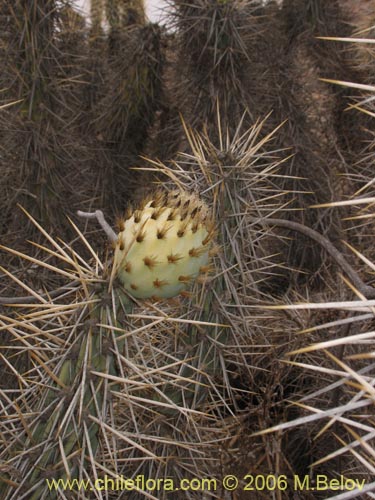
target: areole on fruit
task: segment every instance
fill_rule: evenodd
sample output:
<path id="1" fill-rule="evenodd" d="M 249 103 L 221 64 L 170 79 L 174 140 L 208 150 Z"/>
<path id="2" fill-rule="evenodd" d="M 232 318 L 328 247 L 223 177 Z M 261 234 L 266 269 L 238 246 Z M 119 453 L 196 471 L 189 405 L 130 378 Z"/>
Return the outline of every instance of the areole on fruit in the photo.
<path id="1" fill-rule="evenodd" d="M 115 249 L 114 264 L 117 276 L 129 293 L 136 298 L 144 299 L 149 298 L 170 298 L 184 292 L 199 275 L 207 272 L 210 249 L 213 238 L 213 224 L 206 205 L 195 195 L 180 191 L 173 191 L 168 193 L 157 192 L 153 197 L 145 200 L 139 209 L 135 210 L 128 218 L 120 223 L 121 230 L 118 236 Z"/>

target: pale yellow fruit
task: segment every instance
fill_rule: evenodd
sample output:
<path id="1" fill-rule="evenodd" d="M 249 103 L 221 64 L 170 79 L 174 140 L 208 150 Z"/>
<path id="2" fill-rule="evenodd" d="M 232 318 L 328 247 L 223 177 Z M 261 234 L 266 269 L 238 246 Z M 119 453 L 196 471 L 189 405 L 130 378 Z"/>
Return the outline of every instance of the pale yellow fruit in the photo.
<path id="1" fill-rule="evenodd" d="M 193 280 L 206 271 L 209 258 L 209 254 L 213 233 L 213 225 L 208 213 L 207 207 L 194 195 L 190 195 L 183 192 L 173 192 L 165 194 L 157 193 L 154 198 L 144 203 L 142 208 L 138 209 L 126 220 L 122 223 L 123 229 L 119 234 L 116 246 L 114 263 L 117 276 L 128 292 L 136 298 L 168 298 L 173 297 L 186 290 Z"/>

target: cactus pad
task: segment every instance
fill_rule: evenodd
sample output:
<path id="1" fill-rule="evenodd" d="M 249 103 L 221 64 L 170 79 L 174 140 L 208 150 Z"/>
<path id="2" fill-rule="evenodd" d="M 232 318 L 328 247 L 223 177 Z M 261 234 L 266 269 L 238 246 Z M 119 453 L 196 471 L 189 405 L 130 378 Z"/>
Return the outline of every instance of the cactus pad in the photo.
<path id="1" fill-rule="evenodd" d="M 206 271 L 209 258 L 209 252 L 213 236 L 213 225 L 206 206 L 194 195 L 179 191 L 174 191 L 167 193 L 157 193 L 150 199 L 144 201 L 140 209 L 136 210 L 124 221 L 120 223 L 121 230 L 116 245 L 114 263 L 117 276 L 129 293 L 136 298 L 169 298 L 185 291 L 193 280 Z"/>

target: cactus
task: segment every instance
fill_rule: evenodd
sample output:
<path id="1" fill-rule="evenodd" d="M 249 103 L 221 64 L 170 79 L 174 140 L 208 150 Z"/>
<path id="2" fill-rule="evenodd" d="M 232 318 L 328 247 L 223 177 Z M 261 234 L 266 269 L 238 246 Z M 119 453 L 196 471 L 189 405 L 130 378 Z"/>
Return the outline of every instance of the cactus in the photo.
<path id="1" fill-rule="evenodd" d="M 221 475 L 309 473 L 353 473 L 368 480 L 367 491 L 372 491 L 374 425 L 371 410 L 374 400 L 372 309 L 373 233 L 373 81 L 352 80 L 345 73 L 350 56 L 363 79 L 374 74 L 372 41 L 356 40 L 357 52 L 338 53 L 350 23 L 341 23 L 342 2 L 317 0 L 254 1 L 218 0 L 172 1 L 175 31 L 167 34 L 157 26 L 146 24 L 142 0 L 92 0 L 92 29 L 69 6 L 69 0 L 2 2 L 0 101 L 2 189 L 2 225 L 9 241 L 20 227 L 18 244 L 24 245 L 24 219 L 15 216 L 14 201 L 20 201 L 49 228 L 45 230 L 30 216 L 26 222 L 37 234 L 30 252 L 0 248 L 8 269 L 0 268 L 3 291 L 23 287 L 27 297 L 0 298 L 3 346 L 0 355 L 3 373 L 0 395 L 0 497 L 10 500 L 67 497 L 69 492 L 49 492 L 45 479 L 87 479 L 90 491 L 72 491 L 73 498 L 104 498 L 95 488 L 95 478 L 142 475 L 151 478 L 217 477 Z M 98 238 L 99 255 L 91 246 L 92 239 L 60 216 L 78 207 L 103 206 L 106 213 L 118 212 L 134 187 L 146 184 L 138 177 L 142 169 L 164 188 L 148 196 L 120 219 L 118 233 L 107 232 L 114 247 L 104 251 Z M 130 498 L 202 498 L 203 491 L 165 492 L 142 488 L 129 494 Z M 373 15 L 366 12 L 356 36 L 372 36 Z M 342 94 L 352 91 L 355 107 L 345 114 Z M 271 147 L 274 126 L 287 118 L 288 123 Z M 140 152 L 170 162 L 151 160 L 151 168 L 139 163 Z M 345 197 L 350 190 L 356 193 L 351 202 L 364 209 L 354 215 Z M 338 240 L 344 235 L 351 244 L 345 256 Z M 339 35 L 330 46 L 315 35 Z M 342 270 L 348 287 L 338 285 L 335 270 Z M 247 127 L 273 109 L 270 120 Z M 77 237 L 72 244 L 66 243 L 65 227 Z M 330 210 L 334 198 L 347 213 Z M 294 146 L 290 157 L 281 161 L 282 150 Z M 354 11 L 363 2 L 343 2 Z M 369 267 L 356 272 L 359 258 Z M 191 127 L 179 122 L 179 110 Z M 118 497 L 118 492 L 105 492 L 106 498 Z M 163 73 L 164 53 L 170 62 Z M 169 95 L 168 105 L 164 102 L 163 87 Z M 62 240 L 52 236 L 57 226 Z M 225 498 L 225 493 L 217 490 L 213 496 Z"/>
<path id="2" fill-rule="evenodd" d="M 124 333 L 128 313 L 132 310 L 131 299 L 125 293 L 126 288 L 143 298 L 154 296 L 171 297 L 183 291 L 208 262 L 208 253 L 212 238 L 212 223 L 206 207 L 196 196 L 178 191 L 164 195 L 160 192 L 124 222 L 122 230 L 118 236 L 113 260 L 109 269 L 94 255 L 97 265 L 104 270 L 101 275 L 88 265 L 74 252 L 70 255 L 59 243 L 54 240 L 30 217 L 52 244 L 53 250 L 45 250 L 70 266 L 69 271 L 50 266 L 51 270 L 74 279 L 70 289 L 63 289 L 60 294 L 53 294 L 58 302 L 62 296 L 68 299 L 68 308 L 59 302 L 54 303 L 52 297 L 35 294 L 31 298 L 9 299 L 8 303 L 25 303 L 26 311 L 19 319 L 3 319 L 2 328 L 15 335 L 14 328 L 21 329 L 32 329 L 41 337 L 53 332 L 56 345 L 51 353 L 53 357 L 49 360 L 38 341 L 34 344 L 24 340 L 30 346 L 31 358 L 42 366 L 46 373 L 33 391 L 24 374 L 17 374 L 30 388 L 23 394 L 31 411 L 25 418 L 25 429 L 17 439 L 17 447 L 13 449 L 8 463 L 10 471 L 17 469 L 24 477 L 13 491 L 7 490 L 6 484 L 16 484 L 6 477 L 2 484 L 2 493 L 4 498 L 15 498 L 22 493 L 35 500 L 41 497 L 46 490 L 45 479 L 52 475 L 61 478 L 82 477 L 95 460 L 102 435 L 106 441 L 108 432 L 103 426 L 110 411 L 108 403 L 109 393 L 120 390 L 123 385 L 124 369 L 121 361 L 127 342 Z M 134 252 L 133 241 L 158 254 L 155 265 L 161 273 L 153 276 L 154 271 L 141 250 Z M 137 291 L 129 284 L 128 273 L 137 284 Z M 142 242 L 136 242 L 140 230 L 143 236 Z M 163 405 L 159 397 L 152 400 L 158 405 Z M 49 266 L 41 261 L 33 260 L 39 266 Z M 70 330 L 69 338 L 64 341 L 64 332 Z M 138 398 L 148 394 L 137 390 Z M 51 324 L 51 317 L 56 319 L 55 329 Z M 90 247 L 87 241 L 81 235 L 82 243 Z M 12 403 L 6 408 L 5 414 L 13 407 Z M 41 309 L 35 304 L 27 302 L 40 302 Z M 29 382 L 36 374 L 27 376 Z M 31 259 L 25 255 L 17 254 L 26 259 Z M 166 264 L 159 262 L 165 257 Z M 6 432 L 7 438 L 11 440 L 11 435 Z M 163 237 L 157 238 L 161 230 Z M 35 398 L 35 390 L 40 396 Z M 38 450 L 37 458 L 33 450 Z"/>
<path id="3" fill-rule="evenodd" d="M 139 155 L 145 151 L 150 130 L 156 120 L 157 112 L 161 105 L 163 89 L 162 75 L 164 64 L 164 54 L 162 40 L 162 30 L 156 24 L 136 24 L 131 26 L 124 27 L 111 38 L 111 32 L 105 39 L 107 51 L 103 54 L 106 58 L 105 70 L 97 81 L 95 92 L 97 103 L 94 103 L 91 125 L 95 136 L 100 138 L 99 149 L 106 164 L 110 163 L 110 173 L 103 176 L 103 184 L 107 183 L 111 198 L 109 206 L 122 208 L 123 200 L 129 198 L 141 182 L 131 169 Z M 94 58 L 97 52 L 93 51 Z M 149 183 L 145 178 L 144 183 Z"/>
<path id="4" fill-rule="evenodd" d="M 19 219 L 14 215 L 16 204 L 20 204 L 48 227 L 58 226 L 60 236 L 69 239 L 71 227 L 62 216 L 63 212 L 72 214 L 79 207 L 100 196 L 96 186 L 99 172 L 96 168 L 96 153 L 92 136 L 82 125 L 84 107 L 82 103 L 88 80 L 86 41 L 84 19 L 72 9 L 69 2 L 17 0 L 11 3 L 1 2 L 0 17 L 4 27 L 0 34 L 0 58 L 2 70 L 0 76 L 0 114 L 1 144 L 0 167 L 4 177 L 1 184 L 0 231 L 7 234 L 8 241 L 17 235 L 22 239 L 27 235 L 33 239 L 35 227 L 27 222 L 19 226 Z M 3 109 L 3 104 L 16 103 Z M 80 189 L 71 189 L 72 184 Z M 89 162 L 91 169 L 85 168 Z M 103 172 L 103 162 L 99 171 Z"/>
<path id="5" fill-rule="evenodd" d="M 7 498 L 18 498 L 22 493 L 35 500 L 47 492 L 45 480 L 51 473 L 63 478 L 75 477 L 78 462 L 71 459 L 83 450 L 81 471 L 86 461 L 85 454 L 95 455 L 98 442 L 98 424 L 91 421 L 89 417 L 103 418 L 107 411 L 107 404 L 103 397 L 108 389 L 107 384 L 90 376 L 90 369 L 113 374 L 113 356 L 108 352 L 111 333 L 107 330 L 99 332 L 94 322 L 105 321 L 106 308 L 96 307 L 102 295 L 101 280 L 89 266 L 81 266 L 75 261 L 74 252 L 70 255 L 54 240 L 48 236 L 52 249 L 43 248 L 47 253 L 56 255 L 59 261 L 72 266 L 68 272 L 51 265 L 50 271 L 74 278 L 73 284 L 59 294 L 56 301 L 49 297 L 49 302 L 42 296 L 34 293 L 34 298 L 40 305 L 48 304 L 47 308 L 38 311 L 38 304 L 25 305 L 24 315 L 15 320 L 3 321 L 2 328 L 15 335 L 14 328 L 32 328 L 41 338 L 48 337 L 51 326 L 54 333 L 49 344 L 51 360 L 46 354 L 38 341 L 34 343 L 27 340 L 27 333 L 23 341 L 30 346 L 30 372 L 25 383 L 28 388 L 24 394 L 27 408 L 32 408 L 31 415 L 25 418 L 25 427 L 16 440 L 16 445 L 10 454 L 11 458 L 10 472 L 17 470 L 17 482 L 10 482 L 5 478 L 1 485 L 2 494 Z M 32 361 L 39 363 L 42 370 L 39 381 L 34 385 L 36 379 Z M 64 311 L 64 304 L 56 302 L 62 297 L 69 301 L 68 310 Z M 34 260 L 35 265 L 45 266 L 44 262 Z M 5 414 L 14 405 L 10 404 L 5 410 Z M 70 329 L 70 334 L 66 339 L 64 333 Z M 30 217 L 37 227 L 45 234 L 38 224 Z M 19 380 L 25 380 L 21 371 Z M 14 487 L 7 490 L 7 483 Z M 7 439 L 12 442 L 11 435 L 7 435 Z"/>
<path id="6" fill-rule="evenodd" d="M 340 201 L 315 204 L 308 208 L 313 217 L 329 216 L 342 217 L 340 222 L 346 229 L 347 262 L 355 262 L 355 269 L 360 269 L 360 275 L 353 268 L 351 272 L 343 257 L 338 263 L 345 275 L 331 287 L 318 294 L 310 287 L 303 292 L 303 300 L 297 291 L 262 307 L 270 311 L 288 311 L 289 318 L 297 318 L 301 325 L 298 333 L 304 340 L 302 346 L 291 348 L 285 354 L 284 362 L 294 370 L 295 378 L 301 377 L 300 391 L 293 393 L 291 413 L 285 419 L 285 412 L 275 424 L 264 429 L 252 436 L 267 439 L 267 434 L 280 433 L 287 442 L 289 433 L 299 437 L 307 434 L 307 469 L 311 477 L 331 471 L 344 474 L 349 478 L 361 478 L 363 490 L 337 496 L 350 497 L 361 497 L 375 491 L 373 479 L 373 452 L 375 432 L 372 409 L 375 399 L 373 353 L 368 345 L 373 345 L 374 333 L 371 327 L 374 317 L 373 309 L 375 290 L 370 269 L 374 270 L 374 256 L 373 245 L 374 223 L 373 204 L 374 198 L 373 155 L 368 153 L 375 143 L 367 145 L 366 150 L 359 151 L 357 136 L 363 143 L 368 131 L 367 127 L 360 127 L 357 122 L 354 130 L 347 129 L 348 140 L 343 155 L 353 153 L 349 148 L 355 148 L 355 169 L 348 169 L 342 176 L 347 181 L 346 190 Z M 345 95 L 355 88 L 356 95 L 361 89 L 362 95 L 352 107 L 367 114 L 373 120 L 373 95 L 375 88 L 365 82 L 350 82 L 345 79 L 328 78 L 322 80 L 328 84 L 335 84 L 345 89 Z M 367 45 L 367 56 L 375 40 L 329 36 L 324 43 L 341 42 Z M 351 196 L 347 193 L 350 185 L 355 193 Z M 301 463 L 301 456 L 296 456 L 296 463 Z M 296 446 L 293 437 L 289 446 Z M 365 283 L 360 276 L 365 276 Z"/>
<path id="7" fill-rule="evenodd" d="M 188 3 L 181 0 L 175 0 L 171 5 L 171 21 L 178 28 L 174 43 L 178 51 L 178 56 L 174 62 L 175 75 L 173 83 L 180 83 L 174 86 L 178 104 L 183 113 L 184 119 L 195 129 L 204 125 L 210 127 L 211 133 L 215 133 L 215 128 L 210 125 L 215 123 L 216 107 L 220 103 L 223 124 L 234 131 L 246 106 L 245 96 L 246 91 L 243 85 L 244 77 L 248 68 L 249 57 L 247 51 L 247 44 L 253 19 L 252 13 L 261 7 L 242 3 L 236 0 L 223 1 L 219 0 L 199 0 Z"/>
<path id="8" fill-rule="evenodd" d="M 105 0 L 105 9 L 107 21 L 110 27 L 112 37 L 115 36 L 121 31 L 134 24 L 145 24 L 146 20 L 144 3 L 143 0 Z"/>
<path id="9" fill-rule="evenodd" d="M 302 387 L 298 400 L 291 401 L 301 410 L 298 418 L 294 410 L 291 418 L 258 432 L 254 436 L 264 436 L 270 433 L 296 433 L 302 427 L 301 435 L 308 425 L 310 438 L 316 444 L 308 451 L 311 455 L 310 474 L 314 477 L 318 474 L 325 474 L 327 469 L 340 472 L 347 470 L 346 476 L 350 478 L 361 478 L 364 487 L 358 495 L 375 491 L 372 460 L 375 431 L 372 408 L 375 400 L 374 383 L 375 385 L 374 364 L 369 361 L 375 356 L 368 346 L 373 343 L 375 335 L 371 328 L 374 317 L 373 309 L 375 289 L 366 284 L 364 293 L 351 278 L 345 282 L 360 298 L 340 299 L 339 294 L 332 302 L 323 298 L 293 304 L 279 303 L 263 306 L 268 310 L 288 311 L 289 316 L 307 317 L 299 333 L 304 334 L 305 340 L 302 346 L 286 353 L 285 363 L 300 371 L 300 376 L 309 377 L 309 389 Z M 366 202 L 366 198 L 354 198 L 317 207 L 322 208 L 364 204 L 361 210 L 362 214 L 354 217 L 366 217 L 363 212 L 373 217 L 371 204 Z M 351 251 L 373 269 L 375 264 L 348 244 Z M 325 314 L 330 320 L 321 321 Z M 354 311 L 363 313 L 357 315 Z"/>
<path id="10" fill-rule="evenodd" d="M 246 137 L 239 134 L 229 144 L 226 130 L 217 147 L 206 138 L 187 130 L 193 152 L 178 159 L 180 180 L 166 165 L 157 167 L 159 175 L 167 174 L 166 192 L 151 196 L 121 221 L 119 235 L 115 234 L 114 256 L 101 261 L 85 238 L 80 234 L 81 245 L 90 251 L 92 262 L 42 231 L 50 245 L 40 247 L 56 264 L 34 259 L 33 263 L 68 279 L 71 284 L 52 294 L 34 293 L 34 303 L 12 301 L 18 317 L 2 315 L 2 326 L 12 337 L 11 376 L 24 386 L 21 397 L 15 389 L 3 405 L 2 433 L 8 444 L 0 453 L 4 466 L 2 497 L 9 499 L 19 498 L 21 494 L 37 498 L 47 493 L 46 478 L 90 478 L 101 477 L 103 469 L 129 477 L 137 472 L 150 477 L 184 477 L 188 473 L 199 478 L 217 473 L 217 442 L 229 443 L 240 424 L 236 416 L 242 397 L 247 397 L 249 389 L 233 383 L 237 376 L 246 381 L 253 361 L 247 353 L 255 326 L 241 311 L 249 297 L 262 295 L 257 283 L 250 280 L 249 261 L 253 238 L 233 237 L 233 232 L 249 225 L 248 216 L 240 199 L 232 198 L 232 183 L 241 180 L 242 190 L 252 189 L 258 204 L 253 208 L 264 214 L 274 213 L 275 203 L 266 182 L 280 168 L 276 161 L 270 166 L 262 150 L 270 137 L 259 139 L 262 123 L 248 130 Z M 161 301 L 162 297 L 185 293 L 193 278 L 207 271 L 214 238 L 224 247 L 216 261 L 219 266 L 216 279 L 207 278 L 202 286 L 191 283 L 192 297 L 181 297 L 181 302 Z M 160 300 L 157 304 L 132 299 L 131 278 L 138 279 L 135 273 L 141 277 L 137 283 L 140 296 Z M 182 185 L 190 192 L 204 190 L 207 205 L 196 197 L 175 188 Z M 220 225 L 216 229 L 207 206 L 213 208 Z M 147 265 L 146 257 L 155 258 L 155 267 Z M 155 287 L 155 280 L 170 282 L 162 286 Z M 16 362 L 21 359 L 27 358 L 27 366 Z M 134 494 L 134 499 L 143 496 L 142 491 Z M 236 162 L 228 167 L 229 157 Z"/>

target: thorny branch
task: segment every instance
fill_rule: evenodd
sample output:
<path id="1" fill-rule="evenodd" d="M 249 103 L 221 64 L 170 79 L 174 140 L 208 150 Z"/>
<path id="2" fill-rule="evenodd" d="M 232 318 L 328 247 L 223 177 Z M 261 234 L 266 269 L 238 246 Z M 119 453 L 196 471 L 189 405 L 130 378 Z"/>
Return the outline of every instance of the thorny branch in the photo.
<path id="1" fill-rule="evenodd" d="M 52 298 L 57 298 L 70 291 L 80 283 L 80 280 L 75 280 L 66 285 L 62 286 L 57 289 L 47 293 L 39 294 L 36 296 L 31 295 L 18 297 L 0 297 L 0 305 L 26 304 L 34 303 L 39 301 L 37 300 L 48 300 Z"/>
<path id="2" fill-rule="evenodd" d="M 362 295 L 368 299 L 372 299 L 375 298 L 375 288 L 364 283 L 358 274 L 348 262 L 339 250 L 325 237 L 316 231 L 302 224 L 288 220 L 269 218 L 260 218 L 251 217 L 251 220 L 258 225 L 273 225 L 286 228 L 301 233 L 320 244 L 348 276 L 353 284 Z"/>

